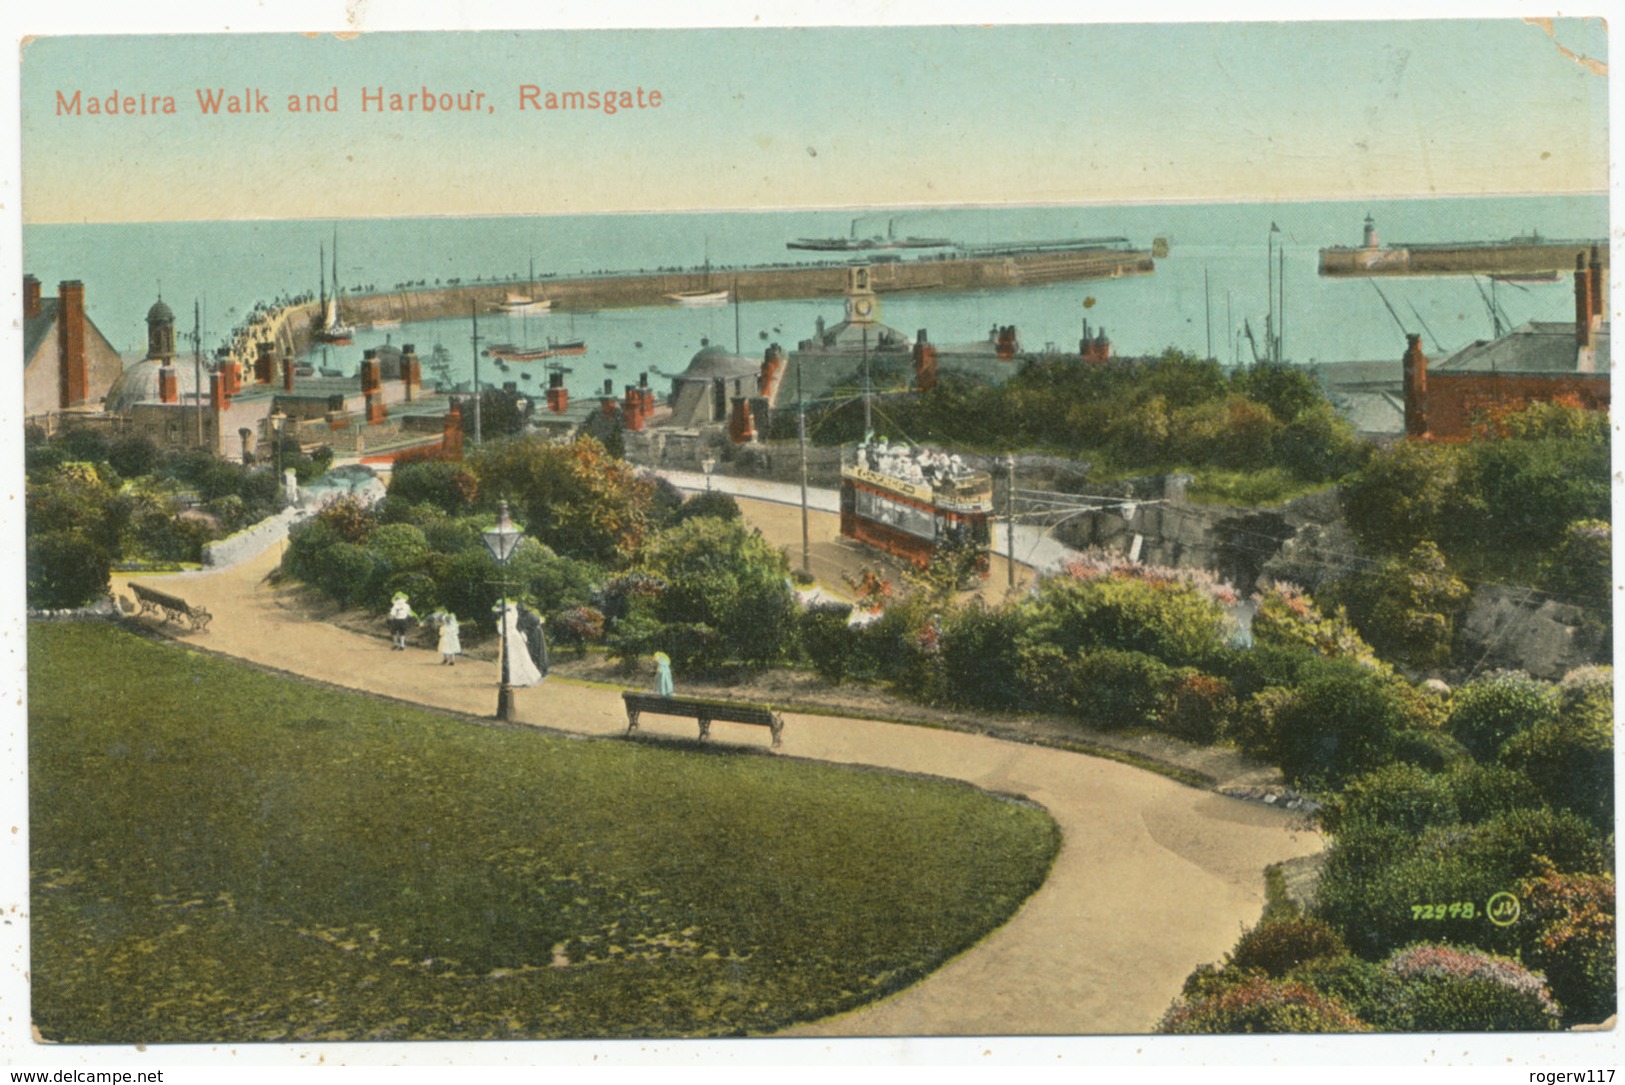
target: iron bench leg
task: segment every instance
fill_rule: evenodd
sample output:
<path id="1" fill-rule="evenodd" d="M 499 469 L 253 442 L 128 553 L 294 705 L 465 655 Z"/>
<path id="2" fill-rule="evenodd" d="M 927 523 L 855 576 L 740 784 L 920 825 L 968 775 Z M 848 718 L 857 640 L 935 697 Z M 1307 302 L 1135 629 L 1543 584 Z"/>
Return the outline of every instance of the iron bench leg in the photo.
<path id="1" fill-rule="evenodd" d="M 640 712 L 638 709 L 628 708 L 628 725 L 627 734 L 631 734 L 637 731 Z"/>
<path id="2" fill-rule="evenodd" d="M 698 719 L 700 732 L 700 741 L 704 742 L 709 739 L 711 720 L 703 716 Z"/>

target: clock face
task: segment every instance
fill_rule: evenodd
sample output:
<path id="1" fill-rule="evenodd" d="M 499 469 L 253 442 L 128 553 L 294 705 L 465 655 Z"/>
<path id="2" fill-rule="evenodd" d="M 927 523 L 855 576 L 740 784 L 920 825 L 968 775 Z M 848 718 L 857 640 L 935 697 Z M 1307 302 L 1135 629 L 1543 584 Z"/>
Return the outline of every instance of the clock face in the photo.
<path id="1" fill-rule="evenodd" d="M 854 302 L 853 308 L 856 315 L 860 317 L 867 317 L 873 312 L 873 304 L 871 300 L 867 299 L 859 299 Z"/>

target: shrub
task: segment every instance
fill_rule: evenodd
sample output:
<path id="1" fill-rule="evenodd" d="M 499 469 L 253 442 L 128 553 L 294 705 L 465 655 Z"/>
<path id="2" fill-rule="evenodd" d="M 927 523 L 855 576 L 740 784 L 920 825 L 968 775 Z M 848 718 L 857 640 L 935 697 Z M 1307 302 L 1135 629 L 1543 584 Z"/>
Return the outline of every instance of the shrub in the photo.
<path id="1" fill-rule="evenodd" d="M 1452 699 L 1445 727 L 1480 761 L 1494 761 L 1507 739 L 1520 732 L 1557 718 L 1559 702 L 1553 687 L 1519 672 L 1505 672 L 1472 682 L 1460 688 Z"/>
<path id="2" fill-rule="evenodd" d="M 1280 706 L 1275 719 L 1277 761 L 1290 778 L 1299 781 L 1322 780 L 1333 784 L 1376 769 L 1392 759 L 1398 733 L 1426 726 L 1426 709 L 1414 693 L 1401 683 L 1349 661 L 1340 660 L 1302 685 L 1293 699 Z"/>
<path id="3" fill-rule="evenodd" d="M 1469 761 L 1451 772 L 1446 779 L 1463 823 L 1474 824 L 1524 808 L 1538 808 L 1546 804 L 1537 788 L 1521 773 L 1501 765 L 1486 765 Z"/>
<path id="4" fill-rule="evenodd" d="M 152 473 L 157 466 L 159 455 L 157 445 L 149 438 L 139 435 L 127 435 L 112 442 L 107 451 L 108 461 L 122 478 L 133 479 Z"/>
<path id="5" fill-rule="evenodd" d="M 1420 944 L 1396 952 L 1385 961 L 1383 967 L 1402 982 L 1398 1003 L 1418 1031 L 1543 1031 L 1558 1028 L 1559 1016 L 1543 978 L 1508 958 L 1460 947 Z"/>
<path id="6" fill-rule="evenodd" d="M 1159 711 L 1174 682 L 1174 672 L 1153 657 L 1140 652 L 1097 649 L 1071 659 L 1056 678 L 1068 714 L 1084 723 L 1104 729 L 1148 728 L 1156 726 Z"/>
<path id="7" fill-rule="evenodd" d="M 108 553 L 81 533 L 74 531 L 49 531 L 31 535 L 27 540 L 26 561 L 26 591 L 29 605 L 36 608 L 65 609 L 85 606 L 107 595 L 109 590 L 111 563 Z"/>
<path id="8" fill-rule="evenodd" d="M 1589 606 L 1612 596 L 1612 551 L 1611 524 L 1606 520 L 1579 520 L 1568 525 L 1546 565 L 1542 584 L 1548 590 L 1577 604 Z"/>
<path id="9" fill-rule="evenodd" d="M 1356 779 L 1324 805 L 1320 813 L 1321 824 L 1329 832 L 1336 834 L 1368 827 L 1388 827 L 1413 835 L 1432 827 L 1455 824 L 1459 819 L 1459 812 L 1448 779 L 1427 772 L 1414 765 L 1400 763 L 1386 766 Z"/>
<path id="10" fill-rule="evenodd" d="M 732 495 L 718 491 L 704 491 L 693 495 L 681 504 L 671 516 L 669 525 L 673 526 L 698 517 L 711 517 L 727 521 L 739 521 L 743 517 L 736 500 Z"/>
<path id="11" fill-rule="evenodd" d="M 1027 700 L 1020 678 L 1018 641 L 1022 625 L 1020 611 L 1010 607 L 989 607 L 977 600 L 952 612 L 943 623 L 940 647 L 945 673 L 947 695 L 957 704 L 1007 710 Z"/>
<path id="12" fill-rule="evenodd" d="M 1227 967 L 1244 970 L 1256 970 L 1277 979 L 1306 962 L 1326 957 L 1338 957 L 1347 954 L 1347 948 L 1338 933 L 1322 920 L 1313 917 L 1293 915 L 1261 923 L 1244 934 L 1232 951 Z"/>
<path id="13" fill-rule="evenodd" d="M 561 647 L 573 648 L 579 658 L 584 656 L 589 645 L 602 641 L 605 629 L 605 619 L 602 612 L 591 606 L 576 606 L 559 612 L 548 622 L 549 626 L 553 631 Z"/>
<path id="14" fill-rule="evenodd" d="M 1357 575 L 1338 583 L 1332 596 L 1345 604 L 1352 620 L 1378 652 L 1422 668 L 1433 667 L 1449 661 L 1458 615 L 1469 593 L 1467 586 L 1454 576 L 1436 544 L 1423 539 L 1403 558 L 1390 560 L 1370 573 Z"/>
<path id="15" fill-rule="evenodd" d="M 1169 734 L 1188 741 L 1205 744 L 1215 741 L 1225 723 L 1235 710 L 1236 702 L 1227 681 L 1190 670 L 1175 680 L 1159 711 L 1160 729 Z"/>
<path id="16" fill-rule="evenodd" d="M 1502 763 L 1526 776 L 1547 804 L 1556 809 L 1573 811 L 1604 833 L 1614 825 L 1614 757 L 1612 724 L 1555 721 L 1542 723 L 1511 738 L 1502 748 Z"/>
<path id="17" fill-rule="evenodd" d="M 1402 981 L 1380 965 L 1349 954 L 1339 956 L 1325 956 L 1310 960 L 1289 972 L 1286 979 L 1306 984 L 1326 997 L 1338 1000 L 1363 1022 L 1380 1031 L 1413 1031 L 1416 1026 L 1401 1002 Z"/>
<path id="18" fill-rule="evenodd" d="M 1374 651 L 1359 635 L 1341 607 L 1327 617 L 1306 592 L 1294 585 L 1281 582 L 1271 582 L 1260 594 L 1252 628 L 1255 643 L 1261 647 L 1281 649 L 1308 649 L 1325 658 L 1350 658 L 1377 669 L 1383 669 Z"/>
<path id="19" fill-rule="evenodd" d="M 1023 640 L 1055 644 L 1070 654 L 1095 649 L 1142 653 L 1172 665 L 1201 665 L 1220 648 L 1225 616 L 1217 603 L 1192 585 L 1178 581 L 1141 579 L 1116 571 L 1100 575 L 1082 566 L 1074 575 L 1051 577 L 1039 584 L 1036 594 L 1021 604 L 1028 622 Z"/>
<path id="20" fill-rule="evenodd" d="M 1538 862 L 1539 873 L 1518 886 L 1523 908 L 1519 921 L 1535 930 L 1525 949 L 1525 958 L 1535 967 L 1544 971 L 1567 1024 L 1600 1022 L 1617 1011 L 1617 949 L 1615 931 L 1615 879 L 1609 874 L 1561 874 L 1548 862 Z"/>
<path id="21" fill-rule="evenodd" d="M 1335 998 L 1328 998 L 1306 984 L 1263 978 L 1255 978 L 1190 1002 L 1176 1002 L 1157 1026 L 1157 1032 L 1172 1034 L 1302 1033 L 1336 1033 L 1369 1031 L 1368 1027 Z"/>
<path id="22" fill-rule="evenodd" d="M 852 605 L 835 602 L 824 602 L 810 605 L 800 614 L 799 625 L 801 646 L 816 673 L 827 681 L 838 684 L 848 678 L 861 676 L 862 662 L 857 643 L 857 634 L 847 625 Z"/>
<path id="23" fill-rule="evenodd" d="M 1472 763 L 1472 757 L 1463 746 L 1448 734 L 1431 728 L 1415 728 L 1398 731 L 1395 735 L 1392 753 L 1395 760 L 1410 763 L 1434 773 L 1446 772 L 1460 765 Z"/>
<path id="24" fill-rule="evenodd" d="M 472 471 L 462 463 L 438 460 L 397 465 L 392 473 L 388 491 L 389 497 L 414 504 L 427 503 L 453 516 L 466 514 L 474 509 L 479 497 L 478 480 Z"/>

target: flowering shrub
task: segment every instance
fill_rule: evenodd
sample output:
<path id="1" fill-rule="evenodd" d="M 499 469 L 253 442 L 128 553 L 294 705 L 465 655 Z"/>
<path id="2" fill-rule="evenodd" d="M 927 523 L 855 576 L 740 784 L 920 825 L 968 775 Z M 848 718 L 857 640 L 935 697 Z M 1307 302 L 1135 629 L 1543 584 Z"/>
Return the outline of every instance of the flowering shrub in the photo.
<path id="1" fill-rule="evenodd" d="M 1379 661 L 1371 646 L 1363 640 L 1340 607 L 1330 617 L 1324 614 L 1309 594 L 1297 586 L 1286 582 L 1271 581 L 1259 595 L 1259 605 L 1252 626 L 1255 643 L 1266 646 L 1311 648 L 1321 656 L 1330 658 L 1349 657 L 1369 668 L 1386 672 L 1389 668 Z"/>
<path id="2" fill-rule="evenodd" d="M 1324 996 L 1306 984 L 1258 977 L 1189 1002 L 1177 1001 L 1157 1026 L 1157 1032 L 1172 1034 L 1321 1033 L 1364 1032 L 1370 1029 L 1338 1000 Z"/>
<path id="3" fill-rule="evenodd" d="M 890 582 L 872 569 L 863 568 L 857 574 L 843 573 L 843 579 L 857 593 L 857 604 L 859 609 L 871 612 L 882 611 L 893 598 L 893 588 Z"/>
<path id="4" fill-rule="evenodd" d="M 1542 975 L 1531 972 L 1513 960 L 1476 950 L 1446 945 L 1420 944 L 1397 951 L 1385 961 L 1384 968 L 1404 983 L 1399 1000 L 1413 1020 L 1415 1028 L 1422 1031 L 1535 1031 L 1556 1029 L 1560 1016 Z"/>
<path id="5" fill-rule="evenodd" d="M 1525 955 L 1529 961 L 1547 974 L 1553 994 L 1562 1006 L 1566 1024 L 1600 1022 L 1617 1011 L 1617 951 L 1615 933 L 1615 880 L 1610 874 L 1560 874 L 1550 862 L 1539 858 L 1540 872 L 1518 886 L 1523 905 L 1523 921 L 1534 926 L 1537 932 Z"/>
<path id="6" fill-rule="evenodd" d="M 1215 740 L 1223 724 L 1235 710 L 1236 702 L 1228 682 L 1197 671 L 1189 671 L 1179 678 L 1166 697 L 1160 713 L 1161 730 L 1177 737 L 1205 744 Z"/>
<path id="7" fill-rule="evenodd" d="M 585 655 L 588 645 L 602 639 L 605 628 L 605 616 L 596 608 L 589 606 L 577 606 L 563 611 L 555 615 L 549 625 L 562 645 L 574 648 L 579 658 Z"/>

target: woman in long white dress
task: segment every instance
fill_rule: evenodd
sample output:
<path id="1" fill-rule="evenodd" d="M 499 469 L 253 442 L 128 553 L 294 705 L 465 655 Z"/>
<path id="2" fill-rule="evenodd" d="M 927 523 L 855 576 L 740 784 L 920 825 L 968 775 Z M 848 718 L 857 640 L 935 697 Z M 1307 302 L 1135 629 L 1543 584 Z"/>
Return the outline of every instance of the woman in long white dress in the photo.
<path id="1" fill-rule="evenodd" d="M 526 687 L 536 685 L 543 676 L 533 661 L 525 635 L 518 626 L 519 613 L 517 605 L 511 601 L 504 601 L 501 605 L 502 615 L 499 621 L 499 632 L 506 637 L 506 649 L 508 656 L 508 684 L 515 687 Z"/>

